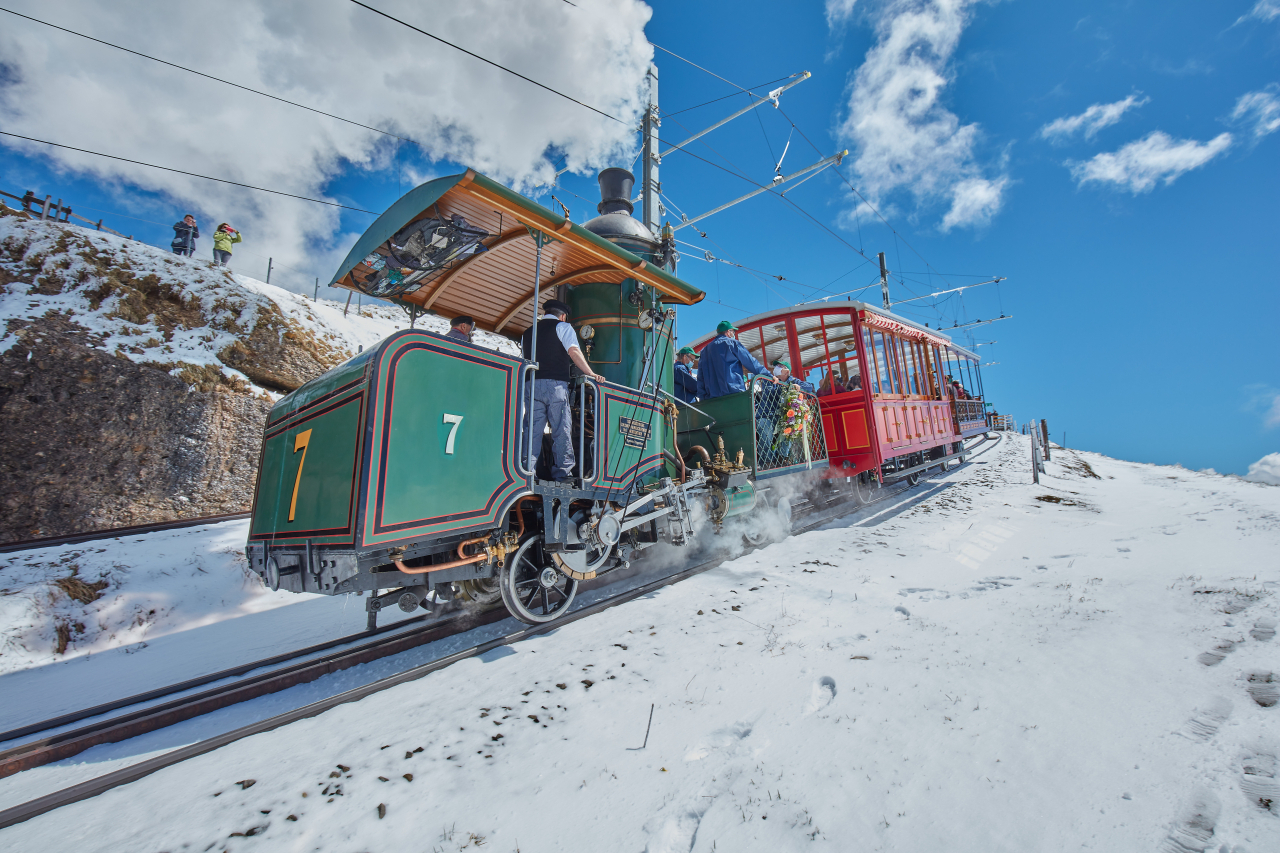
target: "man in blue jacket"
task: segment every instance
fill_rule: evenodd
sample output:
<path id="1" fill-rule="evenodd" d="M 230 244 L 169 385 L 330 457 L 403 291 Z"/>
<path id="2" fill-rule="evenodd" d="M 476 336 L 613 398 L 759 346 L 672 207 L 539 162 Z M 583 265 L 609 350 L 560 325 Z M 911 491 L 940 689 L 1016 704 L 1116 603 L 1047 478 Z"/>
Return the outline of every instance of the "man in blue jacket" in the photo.
<path id="1" fill-rule="evenodd" d="M 696 364 L 698 356 L 692 347 L 686 346 L 678 351 L 674 368 L 674 379 L 675 397 L 680 401 L 686 403 L 692 403 L 697 401 L 697 379 L 691 370 Z"/>
<path id="2" fill-rule="evenodd" d="M 725 319 L 717 325 L 717 337 L 705 346 L 701 353 L 697 387 L 697 398 L 708 399 L 740 392 L 746 390 L 744 374 L 766 378 L 775 384 L 779 381 L 769 373 L 768 369 L 753 357 L 746 347 L 736 340 L 737 327 Z"/>

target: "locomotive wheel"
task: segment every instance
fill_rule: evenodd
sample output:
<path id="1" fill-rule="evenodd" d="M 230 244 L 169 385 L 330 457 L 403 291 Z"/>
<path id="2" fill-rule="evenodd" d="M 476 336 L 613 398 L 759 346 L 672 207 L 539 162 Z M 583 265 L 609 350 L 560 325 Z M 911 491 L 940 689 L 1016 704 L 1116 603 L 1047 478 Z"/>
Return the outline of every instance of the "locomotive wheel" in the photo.
<path id="1" fill-rule="evenodd" d="M 501 599 L 500 578 L 494 577 L 460 581 L 454 584 L 456 594 L 465 601 L 482 606 L 487 606 L 495 604 Z"/>
<path id="2" fill-rule="evenodd" d="M 542 536 L 534 536 L 525 540 L 513 556 L 509 558 L 501 571 L 499 583 L 501 597 L 509 612 L 517 619 L 528 624 L 540 624 L 552 621 L 567 613 L 577 592 L 578 581 L 562 573 L 543 549 Z"/>

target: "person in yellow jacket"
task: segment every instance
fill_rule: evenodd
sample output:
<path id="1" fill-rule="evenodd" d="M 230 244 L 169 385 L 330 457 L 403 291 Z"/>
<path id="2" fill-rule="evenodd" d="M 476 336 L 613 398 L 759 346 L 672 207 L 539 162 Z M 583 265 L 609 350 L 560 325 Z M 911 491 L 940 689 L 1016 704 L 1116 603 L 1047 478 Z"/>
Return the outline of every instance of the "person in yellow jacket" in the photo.
<path id="1" fill-rule="evenodd" d="M 240 233 L 224 222 L 219 225 L 215 232 L 213 239 L 214 243 L 213 248 L 214 261 L 216 265 L 225 266 L 229 263 L 232 254 L 231 250 L 232 244 L 243 241 Z"/>

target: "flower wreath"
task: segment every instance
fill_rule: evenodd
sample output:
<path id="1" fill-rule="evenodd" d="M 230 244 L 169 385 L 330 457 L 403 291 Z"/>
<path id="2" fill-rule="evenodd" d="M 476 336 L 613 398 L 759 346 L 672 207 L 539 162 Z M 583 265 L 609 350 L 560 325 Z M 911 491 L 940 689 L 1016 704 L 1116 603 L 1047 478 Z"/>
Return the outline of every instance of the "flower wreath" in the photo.
<path id="1" fill-rule="evenodd" d="M 794 383 L 787 383 L 787 387 L 780 402 L 780 412 L 776 423 L 772 449 L 777 450 L 782 446 L 792 441 L 799 434 L 811 429 L 814 417 L 813 406 L 807 399 L 802 389 Z"/>

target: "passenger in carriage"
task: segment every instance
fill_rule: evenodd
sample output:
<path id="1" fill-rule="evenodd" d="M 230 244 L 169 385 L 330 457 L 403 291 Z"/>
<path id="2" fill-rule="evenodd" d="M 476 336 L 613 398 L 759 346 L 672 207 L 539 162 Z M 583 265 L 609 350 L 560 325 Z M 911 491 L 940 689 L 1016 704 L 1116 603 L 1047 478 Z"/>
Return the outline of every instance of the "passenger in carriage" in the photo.
<path id="1" fill-rule="evenodd" d="M 846 384 L 846 390 L 849 391 L 861 390 L 862 386 L 862 378 L 860 372 L 856 372 L 851 375 L 849 380 Z"/>
<path id="2" fill-rule="evenodd" d="M 775 383 L 779 382 L 736 338 L 737 327 L 725 319 L 717 325 L 717 337 L 703 348 L 700 359 L 700 367 L 697 380 L 697 398 L 704 400 L 741 392 L 747 390 L 744 374 L 766 378 Z"/>
<path id="3" fill-rule="evenodd" d="M 469 342 L 472 342 L 472 335 L 476 324 L 474 318 L 465 315 L 451 319 L 451 329 L 445 336 Z"/>
<path id="4" fill-rule="evenodd" d="M 696 352 L 690 346 L 684 346 L 677 354 L 674 369 L 674 380 L 675 396 L 680 402 L 691 403 L 698 401 L 697 391 L 698 387 L 697 379 L 691 371 L 697 367 L 698 357 Z"/>
<path id="5" fill-rule="evenodd" d="M 847 389 L 838 370 L 831 370 L 824 377 L 816 393 L 820 397 L 844 393 Z"/>
<path id="6" fill-rule="evenodd" d="M 788 362 L 780 360 L 775 360 L 772 362 L 773 370 L 773 374 L 779 382 L 792 384 L 796 385 L 808 393 L 813 394 L 814 390 L 813 386 L 809 383 L 798 379 L 791 375 L 790 366 Z"/>
<path id="7" fill-rule="evenodd" d="M 966 391 L 958 380 L 952 380 L 951 385 L 953 392 L 954 398 L 958 400 L 966 400 L 970 398 Z"/>

